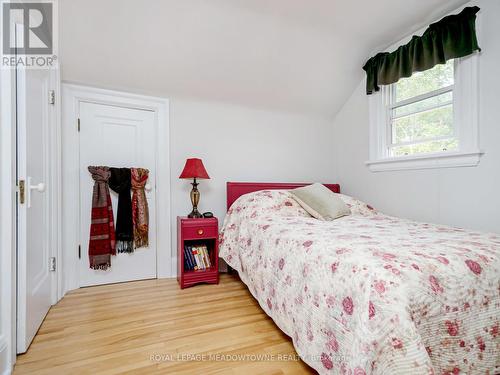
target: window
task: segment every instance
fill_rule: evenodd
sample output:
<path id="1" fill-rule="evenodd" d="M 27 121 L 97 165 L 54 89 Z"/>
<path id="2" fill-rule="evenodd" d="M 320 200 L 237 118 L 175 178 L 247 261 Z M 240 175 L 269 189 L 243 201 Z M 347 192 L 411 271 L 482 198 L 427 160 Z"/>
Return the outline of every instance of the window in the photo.
<path id="1" fill-rule="evenodd" d="M 429 70 L 415 73 L 410 77 L 401 79 L 392 85 L 381 86 L 381 91 L 369 96 L 370 110 L 370 159 L 366 163 L 372 171 L 468 166 L 478 165 L 480 154 L 478 144 L 477 119 L 477 54 L 463 58 L 449 61 L 445 64 L 440 64 Z"/>
<path id="2" fill-rule="evenodd" d="M 417 154 L 453 151 L 458 149 L 458 140 L 453 118 L 454 60 L 449 60 L 446 64 L 437 66 L 427 71 L 415 73 L 412 77 L 402 79 L 390 87 L 390 111 L 389 132 L 390 140 L 388 146 L 389 156 L 417 155 Z"/>

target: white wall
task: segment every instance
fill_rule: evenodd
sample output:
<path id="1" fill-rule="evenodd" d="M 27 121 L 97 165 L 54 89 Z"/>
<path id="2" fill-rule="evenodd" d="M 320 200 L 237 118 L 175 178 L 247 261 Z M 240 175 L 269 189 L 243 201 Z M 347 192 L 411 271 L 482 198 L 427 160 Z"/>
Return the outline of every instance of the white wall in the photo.
<path id="1" fill-rule="evenodd" d="M 129 0 L 61 0 L 60 5 L 60 57 L 63 81 L 98 87 L 169 98 L 170 108 L 172 235 L 172 252 L 176 253 L 176 216 L 190 213 L 189 182 L 178 178 L 187 157 L 201 157 L 212 179 L 200 183 L 201 198 L 200 211 L 213 211 L 222 222 L 225 212 L 225 182 L 230 181 L 282 181 L 295 182 L 321 180 L 333 183 L 332 114 L 350 92 L 337 88 L 351 86 L 357 81 L 355 75 L 346 73 L 354 66 L 346 60 L 334 70 L 338 51 L 346 42 L 340 32 L 352 35 L 346 30 L 319 29 L 312 20 L 298 21 L 291 15 L 284 17 L 281 11 L 268 13 L 270 4 L 253 2 L 247 5 L 229 0 L 206 2 L 202 0 L 152 0 L 142 4 Z M 358 41 L 364 45 L 377 45 L 383 36 L 379 35 Z M 408 22 L 415 22 L 419 17 L 412 12 L 403 12 Z M 304 7 L 321 18 L 326 13 L 315 7 Z M 431 4 L 419 7 L 420 14 L 428 11 Z M 380 33 L 387 35 L 393 28 L 387 27 Z M 359 58 L 361 51 L 352 51 Z M 336 14 L 326 2 L 327 9 Z M 294 13 L 302 17 L 298 8 Z M 272 8 L 282 9 L 277 3 Z"/>
<path id="2" fill-rule="evenodd" d="M 446 224 L 500 233 L 500 103 L 498 97 L 498 87 L 500 87 L 500 75 L 498 71 L 500 56 L 500 31 L 498 27 L 498 17 L 500 13 L 500 2 L 496 0 L 481 0 L 476 2 L 481 9 L 479 27 L 479 41 L 481 48 L 479 81 L 480 89 L 480 147 L 485 153 L 477 167 L 403 171 L 385 172 L 370 172 L 364 163 L 368 158 L 369 149 L 368 140 L 368 101 L 365 92 L 365 81 L 361 82 L 336 117 L 334 123 L 334 143 L 337 180 L 341 183 L 343 191 L 368 202 L 386 213 L 426 221 Z"/>
<path id="3" fill-rule="evenodd" d="M 333 133 L 331 122 L 325 119 L 286 113 L 254 109 L 220 103 L 173 98 L 170 103 L 171 145 L 171 170 L 172 218 L 173 232 L 172 247 L 175 252 L 176 238 L 175 221 L 177 215 L 186 215 L 192 210 L 189 195 L 191 187 L 188 181 L 178 179 L 187 157 L 201 157 L 211 179 L 200 181 L 201 198 L 199 208 L 201 212 L 213 211 L 222 223 L 226 208 L 226 181 L 300 182 L 315 181 L 333 182 L 333 154 L 330 150 Z"/>
<path id="4" fill-rule="evenodd" d="M 226 181 L 281 181 L 285 182 L 320 181 L 330 182 L 333 175 L 333 156 L 330 146 L 333 130 L 330 119 L 299 114 L 257 109 L 231 104 L 174 97 L 169 97 L 169 149 L 162 151 L 169 153 L 171 185 L 170 193 L 171 209 L 170 221 L 172 237 L 170 242 L 173 276 L 175 276 L 176 266 L 177 237 L 176 220 L 177 216 L 186 216 L 192 209 L 189 193 L 192 187 L 189 181 L 178 179 L 187 158 L 198 157 L 202 159 L 211 179 L 200 181 L 201 200 L 199 206 L 201 212 L 212 211 L 219 219 L 221 226 L 226 212 Z M 63 230 L 66 236 L 64 243 L 75 243 L 72 236 L 73 220 L 66 217 L 63 223 Z M 62 251 L 69 251 L 65 265 L 67 270 L 72 268 L 75 246 L 64 246 Z M 65 291 L 76 288 L 78 284 L 73 274 L 66 273 Z M 76 157 L 70 146 L 63 151 L 63 159 L 67 161 Z M 67 214 L 78 214 L 71 207 L 63 210 Z M 157 190 L 157 195 L 168 194 L 168 191 Z M 71 108 L 72 103 L 63 102 L 63 107 Z M 68 135 L 62 142 L 68 145 L 70 140 Z M 68 196 L 65 203 L 73 201 L 72 197 Z M 65 229 L 64 225 L 69 222 L 69 227 Z M 68 121 L 63 117 L 63 124 Z"/>

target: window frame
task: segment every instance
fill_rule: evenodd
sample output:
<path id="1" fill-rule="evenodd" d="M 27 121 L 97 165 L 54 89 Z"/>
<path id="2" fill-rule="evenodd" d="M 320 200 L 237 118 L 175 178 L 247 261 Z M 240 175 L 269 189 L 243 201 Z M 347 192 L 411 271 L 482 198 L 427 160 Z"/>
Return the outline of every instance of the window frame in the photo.
<path id="1" fill-rule="evenodd" d="M 451 90 L 453 94 L 453 117 L 454 131 L 458 140 L 458 149 L 453 151 L 446 151 L 399 156 L 392 156 L 389 151 L 392 144 L 392 114 L 393 104 L 391 98 L 393 91 L 392 85 L 381 86 L 381 90 L 369 96 L 370 150 L 370 158 L 366 163 L 370 170 L 375 171 L 452 167 L 475 166 L 479 163 L 480 156 L 485 152 L 479 151 L 478 120 L 478 53 L 455 60 L 454 67 L 454 84 L 406 100 L 420 101 L 414 99 L 426 96 L 431 97 Z M 414 143 L 422 143 L 421 139 Z"/>
<path id="2" fill-rule="evenodd" d="M 454 167 L 470 167 L 478 165 L 481 157 L 484 153 L 479 147 L 479 61 L 480 51 L 467 56 L 455 59 L 454 64 L 453 105 L 453 119 L 454 129 L 458 142 L 458 149 L 453 151 L 446 151 L 399 156 L 391 156 L 388 147 L 391 141 L 391 106 L 392 85 L 384 85 L 380 87 L 380 91 L 368 96 L 369 122 L 369 159 L 365 163 L 372 172 L 386 171 Z M 410 35 L 387 49 L 393 50 L 398 46 L 407 42 L 412 37 Z M 476 27 L 479 38 L 481 21 L 479 16 L 476 22 Z M 419 30 L 416 34 L 423 33 L 424 29 Z M 430 92 L 422 95 L 429 95 L 434 92 Z"/>

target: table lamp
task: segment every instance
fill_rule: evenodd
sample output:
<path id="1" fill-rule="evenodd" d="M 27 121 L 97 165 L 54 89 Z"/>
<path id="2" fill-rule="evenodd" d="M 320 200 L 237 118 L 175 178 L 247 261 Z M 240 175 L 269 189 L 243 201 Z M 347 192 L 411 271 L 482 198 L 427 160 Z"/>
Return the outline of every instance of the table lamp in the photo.
<path id="1" fill-rule="evenodd" d="M 208 173 L 206 172 L 205 168 L 201 159 L 194 158 L 187 159 L 183 170 L 179 178 L 182 179 L 189 179 L 193 178 L 193 182 L 191 183 L 193 187 L 190 193 L 190 196 L 193 208 L 191 212 L 188 216 L 190 218 L 201 218 L 202 214 L 199 213 L 197 208 L 200 198 L 200 194 L 197 188 L 198 184 L 196 179 L 209 179 Z"/>

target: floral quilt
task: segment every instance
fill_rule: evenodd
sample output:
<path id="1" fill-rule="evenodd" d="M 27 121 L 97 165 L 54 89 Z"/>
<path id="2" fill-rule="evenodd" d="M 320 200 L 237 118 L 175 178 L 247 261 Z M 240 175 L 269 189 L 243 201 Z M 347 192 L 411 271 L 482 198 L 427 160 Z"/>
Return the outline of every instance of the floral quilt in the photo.
<path id="1" fill-rule="evenodd" d="M 297 352 L 305 362 L 322 374 L 500 374 L 500 235 L 411 221 L 382 214 L 364 203 L 344 195 L 340 195 L 351 209 L 352 214 L 330 222 L 316 220 L 300 207 L 286 190 L 256 192 L 241 196 L 231 207 L 225 219 L 221 235 L 220 256 L 235 269 L 263 309 L 292 340 Z"/>

